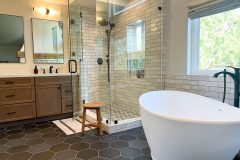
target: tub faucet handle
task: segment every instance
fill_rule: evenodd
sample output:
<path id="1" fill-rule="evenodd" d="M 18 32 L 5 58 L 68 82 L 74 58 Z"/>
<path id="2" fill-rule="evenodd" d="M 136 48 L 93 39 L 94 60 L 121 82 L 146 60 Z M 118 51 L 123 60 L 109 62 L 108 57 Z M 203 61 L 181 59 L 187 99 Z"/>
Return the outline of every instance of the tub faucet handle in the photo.
<path id="1" fill-rule="evenodd" d="M 234 69 L 235 73 L 236 72 L 240 70 L 240 68 L 237 68 L 232 66 L 228 66 L 226 67 Z"/>

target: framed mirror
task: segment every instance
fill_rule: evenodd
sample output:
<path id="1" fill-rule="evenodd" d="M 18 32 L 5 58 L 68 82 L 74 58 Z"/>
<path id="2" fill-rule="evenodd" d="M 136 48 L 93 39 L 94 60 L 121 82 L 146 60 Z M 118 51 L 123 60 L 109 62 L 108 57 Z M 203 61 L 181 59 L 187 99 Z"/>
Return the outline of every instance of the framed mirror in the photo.
<path id="1" fill-rule="evenodd" d="M 32 19 L 33 42 L 34 56 L 34 63 L 41 64 L 55 64 L 64 63 L 63 34 L 63 22 L 59 21 L 46 20 L 40 19 Z"/>
<path id="2" fill-rule="evenodd" d="M 0 59 L 0 63 L 26 63 L 25 55 L 24 38 L 24 26 L 23 17 L 21 16 L 17 16 L 0 14 Z"/>

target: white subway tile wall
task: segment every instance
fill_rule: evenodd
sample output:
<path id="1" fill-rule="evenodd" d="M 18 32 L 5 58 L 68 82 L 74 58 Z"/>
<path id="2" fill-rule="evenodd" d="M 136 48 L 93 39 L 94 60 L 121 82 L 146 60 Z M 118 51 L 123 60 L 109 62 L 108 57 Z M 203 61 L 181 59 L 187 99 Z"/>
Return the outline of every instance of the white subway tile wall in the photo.
<path id="1" fill-rule="evenodd" d="M 134 110 L 139 108 L 138 100 L 140 95 L 148 91 L 165 89 L 168 90 L 176 90 L 194 93 L 212 98 L 221 101 L 223 94 L 223 77 L 215 78 L 211 76 L 191 75 L 169 75 L 167 67 L 168 65 L 168 20 L 168 7 L 170 2 L 167 0 L 147 0 L 138 6 L 133 8 L 114 17 L 111 21 L 117 25 L 113 29 L 111 38 L 110 71 L 111 87 L 109 87 L 107 76 L 107 64 L 106 60 L 107 50 L 107 39 L 105 31 L 106 27 L 96 26 L 96 12 L 85 8 L 81 8 L 83 19 L 83 46 L 85 67 L 81 69 L 84 73 L 84 82 L 82 82 L 82 89 L 87 101 L 103 101 L 108 105 L 110 102 L 115 105 L 132 107 Z M 127 25 L 138 20 L 145 20 L 146 28 L 145 68 L 143 79 L 132 79 L 129 75 L 127 69 L 128 68 L 123 65 L 123 69 L 115 68 L 116 55 L 119 51 L 127 57 Z M 228 77 L 227 80 L 226 100 L 225 102 L 232 105 L 233 103 L 233 81 Z M 97 62 L 97 58 L 103 58 L 103 64 L 98 66 Z M 75 48 L 79 48 L 77 43 L 71 45 L 76 45 Z M 162 10 L 157 10 L 160 5 Z"/>
<path id="2" fill-rule="evenodd" d="M 211 76 L 191 75 L 166 75 L 165 78 L 165 89 L 168 90 L 174 90 L 190 92 L 211 98 L 221 101 L 222 101 L 223 95 L 223 77 L 215 78 Z M 233 88 L 233 84 L 232 80 L 228 77 L 227 76 L 226 93 L 226 98 L 225 103 L 227 103 L 231 105 L 233 105 L 233 92 L 234 92 Z"/>

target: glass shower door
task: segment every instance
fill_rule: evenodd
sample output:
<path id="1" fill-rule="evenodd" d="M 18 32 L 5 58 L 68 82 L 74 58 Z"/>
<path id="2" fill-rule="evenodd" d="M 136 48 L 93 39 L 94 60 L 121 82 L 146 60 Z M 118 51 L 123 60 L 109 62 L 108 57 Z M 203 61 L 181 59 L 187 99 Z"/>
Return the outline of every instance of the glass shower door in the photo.
<path id="1" fill-rule="evenodd" d="M 109 5 L 108 1 L 96 1 L 96 5 L 95 22 L 95 28 L 96 34 L 95 38 L 96 50 L 96 57 L 97 81 L 97 100 L 104 103 L 106 105 L 105 106 L 101 108 L 101 112 L 103 120 L 103 122 L 107 124 L 111 124 L 111 89 L 111 59 L 109 55 L 110 54 L 109 50 L 110 48 L 109 41 L 108 37 L 109 29 L 108 11 Z"/>
<path id="2" fill-rule="evenodd" d="M 69 5 L 69 21 L 70 45 L 70 59 L 68 63 L 69 72 L 71 73 L 71 78 L 72 84 L 71 82 L 72 94 L 72 108 L 73 118 L 75 118 L 79 117 L 81 109 L 82 100 L 81 93 L 81 72 L 82 74 L 81 67 L 83 59 L 82 30 L 82 23 L 81 8 L 73 2 Z"/>

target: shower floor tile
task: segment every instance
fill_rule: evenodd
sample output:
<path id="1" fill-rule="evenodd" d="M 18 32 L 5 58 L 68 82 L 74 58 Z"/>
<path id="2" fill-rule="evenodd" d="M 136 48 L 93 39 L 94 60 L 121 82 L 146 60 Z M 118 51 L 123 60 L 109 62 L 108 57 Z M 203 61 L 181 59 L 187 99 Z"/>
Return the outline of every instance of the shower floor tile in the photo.
<path id="1" fill-rule="evenodd" d="M 129 119 L 140 117 L 139 109 L 134 106 L 123 105 L 119 104 L 113 104 L 111 108 L 110 105 L 106 105 L 105 107 L 101 108 L 101 112 L 102 116 L 103 117 L 107 119 L 109 119 L 110 118 L 110 114 L 111 112 L 111 121 L 115 121 L 115 120 L 119 121 Z"/>

